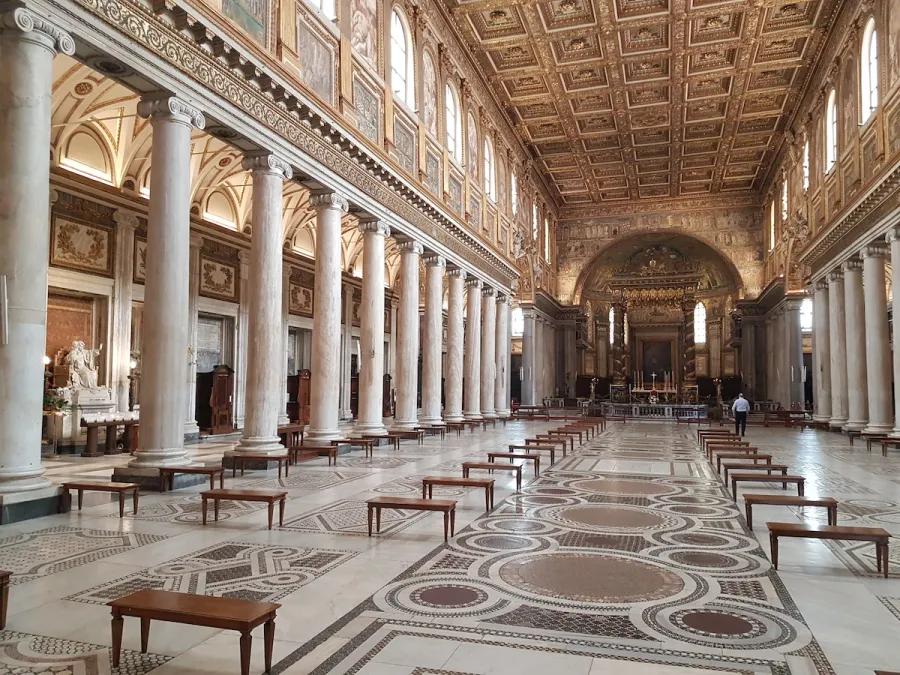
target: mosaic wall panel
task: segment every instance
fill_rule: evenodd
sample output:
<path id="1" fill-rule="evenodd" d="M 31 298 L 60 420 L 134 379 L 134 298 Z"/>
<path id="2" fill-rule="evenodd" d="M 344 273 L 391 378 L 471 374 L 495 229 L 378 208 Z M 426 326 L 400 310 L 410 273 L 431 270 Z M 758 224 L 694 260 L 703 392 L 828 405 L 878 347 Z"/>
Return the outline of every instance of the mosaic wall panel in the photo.
<path id="1" fill-rule="evenodd" d="M 357 126 L 364 136 L 378 145 L 380 138 L 380 123 L 381 115 L 379 98 L 361 82 L 358 78 L 354 78 L 353 87 L 354 100 L 357 119 Z"/>
<path id="2" fill-rule="evenodd" d="M 458 215 L 463 215 L 463 191 L 462 182 L 455 176 L 451 175 L 448 181 L 449 205 Z"/>
<path id="3" fill-rule="evenodd" d="M 334 54 L 332 47 L 316 33 L 314 29 L 308 25 L 304 19 L 298 17 L 297 26 L 297 53 L 302 69 L 304 82 L 320 97 L 329 104 L 333 104 L 335 71 Z"/>
<path id="4" fill-rule="evenodd" d="M 394 144 L 396 149 L 396 153 L 395 157 L 399 164 L 410 174 L 414 174 L 416 166 L 416 140 L 415 133 L 403 122 L 401 117 L 395 114 L 394 119 Z"/>
<path id="5" fill-rule="evenodd" d="M 378 46 L 378 27 L 377 4 L 375 0 L 350 0 L 351 32 L 350 38 L 352 50 L 371 64 L 375 66 Z"/>
<path id="6" fill-rule="evenodd" d="M 222 5 L 223 14 L 245 31 L 253 40 L 262 45 L 266 45 L 266 37 L 268 17 L 268 0 L 223 0 Z"/>
<path id="7" fill-rule="evenodd" d="M 471 194 L 469 200 L 469 208 L 468 221 L 471 226 L 476 229 L 480 229 L 482 223 L 481 204 L 481 200 L 480 196 L 476 194 Z"/>
<path id="8" fill-rule="evenodd" d="M 50 265 L 111 277 L 113 273 L 114 244 L 113 231 L 109 228 L 60 215 L 54 214 L 51 223 Z"/>

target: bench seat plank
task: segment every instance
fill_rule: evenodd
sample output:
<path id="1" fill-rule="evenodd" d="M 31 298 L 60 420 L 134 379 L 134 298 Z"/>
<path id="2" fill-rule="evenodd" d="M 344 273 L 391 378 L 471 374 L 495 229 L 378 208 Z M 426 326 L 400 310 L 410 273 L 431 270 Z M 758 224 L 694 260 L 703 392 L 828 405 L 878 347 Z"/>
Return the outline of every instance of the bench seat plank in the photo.
<path id="1" fill-rule="evenodd" d="M 805 481 L 805 477 L 794 475 L 782 475 L 774 476 L 768 475 L 762 476 L 750 473 L 736 473 L 731 475 L 732 493 L 733 499 L 736 503 L 737 491 L 737 482 L 744 482 L 781 483 L 784 489 L 787 489 L 787 484 L 792 483 L 797 484 L 798 488 L 798 494 L 804 497 Z"/>
<path id="2" fill-rule="evenodd" d="M 773 495 L 749 493 L 742 496 L 745 504 L 745 514 L 748 526 L 752 531 L 752 506 L 757 505 L 764 505 L 810 507 L 823 507 L 827 509 L 828 525 L 837 525 L 837 510 L 838 502 L 835 498 L 827 497 L 812 497 L 789 495 Z"/>
<path id="3" fill-rule="evenodd" d="M 381 510 L 385 508 L 424 511 L 439 511 L 443 513 L 444 521 L 444 541 L 448 541 L 448 525 L 449 527 L 449 535 L 453 536 L 455 528 L 455 510 L 457 502 L 454 500 L 409 498 L 403 497 L 379 496 L 367 500 L 368 516 L 368 533 L 371 538 L 372 532 L 373 511 L 376 519 L 376 533 L 380 533 L 381 521 Z"/>
<path id="4" fill-rule="evenodd" d="M 274 507 L 277 501 L 279 508 L 279 525 L 283 527 L 287 491 L 281 490 L 220 489 L 207 490 L 201 493 L 202 505 L 202 523 L 206 526 L 208 500 L 214 500 L 214 520 L 218 523 L 219 515 L 219 501 L 224 500 L 259 502 L 265 502 L 268 506 L 268 530 L 272 529 L 273 523 Z"/>
<path id="5" fill-rule="evenodd" d="M 770 535 L 770 545 L 773 567 L 778 570 L 778 537 L 785 537 L 824 539 L 831 540 L 872 541 L 876 547 L 876 563 L 878 571 L 883 573 L 885 580 L 889 575 L 889 554 L 888 549 L 891 533 L 882 528 L 829 525 L 824 525 L 816 523 L 794 523 L 766 522 Z"/>
<path id="6" fill-rule="evenodd" d="M 494 503 L 494 488 L 495 480 L 491 478 L 472 478 L 437 476 L 425 476 L 423 480 L 422 490 L 423 494 L 423 500 L 426 496 L 426 490 L 429 499 L 433 498 L 433 488 L 435 485 L 442 486 L 453 486 L 485 488 L 485 499 L 486 511 L 493 509 Z"/>

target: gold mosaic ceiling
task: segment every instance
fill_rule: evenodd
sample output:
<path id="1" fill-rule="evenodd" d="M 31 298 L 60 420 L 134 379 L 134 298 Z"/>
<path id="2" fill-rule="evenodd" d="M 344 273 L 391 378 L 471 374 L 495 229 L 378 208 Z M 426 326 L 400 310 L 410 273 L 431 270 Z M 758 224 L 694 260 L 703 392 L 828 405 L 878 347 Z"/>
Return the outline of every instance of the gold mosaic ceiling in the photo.
<path id="1" fill-rule="evenodd" d="M 520 135 L 532 148 L 564 205 L 643 199 L 661 199 L 759 190 L 807 79 L 840 0 L 785 1 L 781 0 L 473 0 L 445 0 L 466 40 L 473 49 L 517 125 Z"/>

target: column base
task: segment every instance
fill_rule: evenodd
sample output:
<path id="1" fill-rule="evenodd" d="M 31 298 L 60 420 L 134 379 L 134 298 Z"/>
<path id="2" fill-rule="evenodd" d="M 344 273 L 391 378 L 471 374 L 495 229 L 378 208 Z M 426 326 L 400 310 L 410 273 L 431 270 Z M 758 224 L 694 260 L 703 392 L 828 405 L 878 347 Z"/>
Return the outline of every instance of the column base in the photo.
<path id="1" fill-rule="evenodd" d="M 47 485 L 40 488 L 34 488 L 23 491 L 0 494 L 0 526 L 46 516 L 53 515 L 59 512 L 60 504 L 60 488 L 47 482 Z"/>
<path id="2" fill-rule="evenodd" d="M 362 422 L 358 421 L 353 428 L 353 432 L 358 435 L 368 434 L 369 435 L 387 435 L 387 429 L 382 422 Z"/>
<path id="3" fill-rule="evenodd" d="M 464 420 L 464 416 L 460 413 L 446 413 L 443 419 L 444 423 L 452 422 L 456 423 L 457 422 L 461 422 Z"/>
<path id="4" fill-rule="evenodd" d="M 482 420 L 483 419 L 482 415 L 480 411 L 470 411 L 464 413 L 464 419 L 474 421 Z"/>
<path id="5" fill-rule="evenodd" d="M 891 438 L 900 438 L 900 426 L 896 427 L 894 427 L 892 431 L 888 434 Z"/>
<path id="6" fill-rule="evenodd" d="M 813 421 L 820 422 L 828 422 L 832 419 L 830 415 L 813 415 Z"/>
<path id="7" fill-rule="evenodd" d="M 279 414 L 277 422 L 278 426 L 283 426 L 287 425 L 291 423 L 290 419 L 286 413 L 281 413 L 283 414 Z M 241 423 L 243 427 L 243 420 L 242 418 Z"/>
<path id="8" fill-rule="evenodd" d="M 874 435 L 880 435 L 882 436 L 887 435 L 893 432 L 893 424 L 878 424 L 870 423 L 862 432 L 863 436 Z"/>
<path id="9" fill-rule="evenodd" d="M 499 418 L 507 418 L 511 417 L 511 410 L 507 409 L 500 409 L 496 411 L 498 419 Z"/>
<path id="10" fill-rule="evenodd" d="M 306 433 L 304 437 L 304 447 L 330 447 L 330 441 L 340 439 L 343 435 L 340 430 L 336 428 L 332 429 L 314 429 L 310 428 Z"/>
<path id="11" fill-rule="evenodd" d="M 185 440 L 195 440 L 199 439 L 200 435 L 200 429 L 198 425 L 195 420 L 185 421 L 184 430 L 184 436 Z"/>
<path id="12" fill-rule="evenodd" d="M 496 419 L 499 417 L 495 411 L 491 410 L 492 411 L 483 411 L 482 414 L 482 418 L 485 419 Z"/>
<path id="13" fill-rule="evenodd" d="M 845 431 L 858 431 L 862 432 L 866 427 L 868 423 L 867 421 L 849 421 L 841 427 Z"/>
<path id="14" fill-rule="evenodd" d="M 157 469 L 161 467 L 176 466 L 183 466 L 191 463 L 187 456 L 183 447 L 173 448 L 144 450 L 140 449 L 134 455 L 135 458 L 127 465 L 129 469 Z"/>
<path id="15" fill-rule="evenodd" d="M 445 422 L 443 418 L 439 416 L 426 416 L 420 417 L 419 422 L 420 425 L 437 426 L 443 426 Z"/>
<path id="16" fill-rule="evenodd" d="M 4 469 L 0 469 L 0 495 L 6 495 L 25 492 L 31 492 L 48 488 L 52 486 L 51 482 L 42 476 L 46 470 L 40 465 L 36 468 L 28 467 Z"/>
<path id="17" fill-rule="evenodd" d="M 266 437 L 242 438 L 235 447 L 231 454 L 283 454 L 286 449 L 278 436 Z"/>
<path id="18" fill-rule="evenodd" d="M 829 419 L 829 426 L 833 429 L 842 429 L 847 423 L 847 418 L 835 418 L 833 417 Z"/>

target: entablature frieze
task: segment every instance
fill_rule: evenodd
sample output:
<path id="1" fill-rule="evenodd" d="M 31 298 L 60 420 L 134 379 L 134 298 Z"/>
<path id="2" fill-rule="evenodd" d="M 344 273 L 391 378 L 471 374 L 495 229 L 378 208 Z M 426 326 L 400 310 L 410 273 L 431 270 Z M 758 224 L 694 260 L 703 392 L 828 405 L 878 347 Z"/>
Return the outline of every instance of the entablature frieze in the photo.
<path id="1" fill-rule="evenodd" d="M 283 157 L 312 181 L 338 188 L 344 180 L 362 197 L 351 196 L 352 201 L 368 198 L 394 216 L 393 221 L 414 228 L 502 287 L 509 288 L 518 274 L 517 269 L 431 198 L 401 176 L 310 101 L 277 72 L 270 73 L 246 48 L 232 43 L 192 9 L 175 0 L 151 3 L 150 8 L 134 0 L 34 0 L 33 4 L 49 8 L 51 14 L 64 16 L 74 34 L 108 51 L 135 71 L 140 63 L 142 78 L 154 78 L 159 88 L 176 88 L 195 91 L 198 99 L 206 101 L 204 112 L 247 137 L 245 141 Z M 89 20 L 82 12 L 101 21 Z"/>

